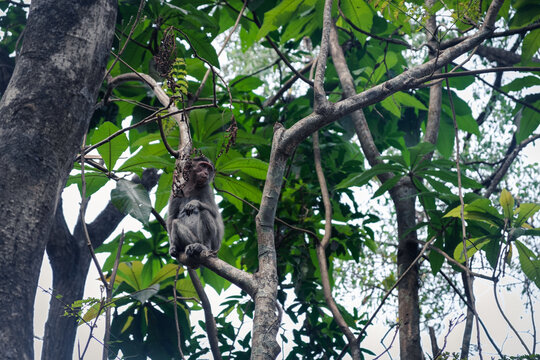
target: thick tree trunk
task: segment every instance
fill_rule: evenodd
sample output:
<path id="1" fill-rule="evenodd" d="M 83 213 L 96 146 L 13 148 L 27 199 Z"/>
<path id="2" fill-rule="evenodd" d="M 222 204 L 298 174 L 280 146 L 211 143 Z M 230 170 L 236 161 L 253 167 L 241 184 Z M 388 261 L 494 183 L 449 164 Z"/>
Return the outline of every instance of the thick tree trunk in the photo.
<path id="1" fill-rule="evenodd" d="M 42 352 L 42 359 L 68 360 L 72 359 L 78 319 L 73 316 L 64 316 L 66 305 L 71 305 L 74 301 L 83 299 L 85 283 L 89 269 L 91 257 L 82 228 L 80 220 L 75 228 L 74 235 L 69 232 L 64 219 L 61 205 L 58 206 L 55 223 L 50 233 L 47 250 L 53 273 L 53 295 L 51 299 L 44 337 Z M 87 226 L 92 243 L 95 248 L 101 245 L 111 234 L 125 216 L 110 202 L 93 222 Z M 149 191 L 157 184 L 159 177 L 155 169 L 145 169 L 140 182 L 137 176 L 133 181 L 142 183 L 145 188 Z M 56 296 L 62 296 L 58 300 Z"/>
<path id="2" fill-rule="evenodd" d="M 400 334 L 400 356 L 402 360 L 423 360 L 423 355 L 420 342 L 420 331 L 419 327 L 420 315 L 419 300 L 418 291 L 419 287 L 418 278 L 418 267 L 416 263 L 407 273 L 398 286 L 398 293 Z M 414 261 L 419 253 L 416 231 L 409 231 L 416 225 L 415 212 L 415 208 L 416 192 L 409 178 L 403 178 L 390 192 L 393 201 L 395 206 L 398 226 L 398 254 L 397 258 L 398 274 L 400 276 L 405 272 Z"/>
<path id="3" fill-rule="evenodd" d="M 41 359 L 71 360 L 77 327 L 77 318 L 73 316 L 63 316 L 66 311 L 66 306 L 71 305 L 75 301 L 83 298 L 85 282 L 90 261 L 90 255 L 88 249 L 84 247 L 84 242 L 79 242 L 77 238 L 71 235 L 64 219 L 61 203 L 57 209 L 56 219 L 50 233 L 47 249 L 53 272 L 53 296 L 50 303 L 49 312 L 45 328 L 45 332 Z"/>
<path id="4" fill-rule="evenodd" d="M 33 359 L 33 305 L 42 259 L 58 200 L 86 130 L 103 76 L 112 38 L 116 16 L 116 1 L 110 0 L 75 2 L 64 0 L 37 0 L 32 2 L 21 49 L 12 78 L 0 103 L 0 210 L 0 217 L 3 222 L 0 233 L 0 316 L 3 320 L 0 329 L 0 353 L 3 359 Z"/>

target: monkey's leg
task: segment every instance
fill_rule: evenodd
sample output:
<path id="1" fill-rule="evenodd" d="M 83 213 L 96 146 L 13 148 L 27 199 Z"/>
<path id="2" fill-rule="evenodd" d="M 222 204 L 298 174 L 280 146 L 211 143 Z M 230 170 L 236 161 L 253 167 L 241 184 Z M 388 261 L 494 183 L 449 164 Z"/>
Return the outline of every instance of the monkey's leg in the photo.
<path id="1" fill-rule="evenodd" d="M 203 251 L 205 251 L 209 250 L 205 245 L 197 242 L 189 245 L 185 248 L 185 254 L 191 257 L 196 257 L 200 256 Z"/>
<path id="2" fill-rule="evenodd" d="M 194 234 L 191 228 L 191 221 L 186 222 L 186 219 L 191 217 L 182 217 L 178 219 L 173 220 L 169 236 L 170 236 L 170 248 L 169 252 L 172 257 L 176 258 L 180 252 L 185 251 L 186 247 L 191 244 L 196 243 L 198 238 L 196 234 Z M 199 216 L 193 216 L 197 218 Z"/>

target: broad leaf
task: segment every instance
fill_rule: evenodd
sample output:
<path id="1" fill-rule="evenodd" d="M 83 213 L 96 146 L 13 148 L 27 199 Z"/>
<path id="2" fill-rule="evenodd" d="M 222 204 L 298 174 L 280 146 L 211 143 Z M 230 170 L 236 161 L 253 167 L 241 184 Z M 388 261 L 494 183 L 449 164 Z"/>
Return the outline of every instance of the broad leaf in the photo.
<path id="1" fill-rule="evenodd" d="M 231 177 L 223 176 L 218 174 L 215 179 L 216 188 L 220 190 L 224 190 L 229 192 L 241 198 L 245 198 L 251 202 L 258 204 L 261 202 L 262 195 L 262 191 L 258 188 L 244 181 L 241 181 Z"/>
<path id="2" fill-rule="evenodd" d="M 424 104 L 411 94 L 404 92 L 398 92 L 393 95 L 395 100 L 399 103 L 403 105 L 408 107 L 412 107 L 421 110 L 428 110 Z"/>
<path id="3" fill-rule="evenodd" d="M 522 226 L 524 223 L 538 211 L 540 210 L 540 204 L 530 203 L 523 203 L 516 209 L 517 217 L 515 224 L 516 227 Z"/>
<path id="4" fill-rule="evenodd" d="M 214 48 L 209 40 L 204 33 L 184 29 L 189 39 L 191 45 L 192 45 L 198 56 L 209 62 L 212 65 L 218 68 L 220 67 L 218 57 L 216 52 Z"/>
<path id="5" fill-rule="evenodd" d="M 360 187 L 366 184 L 374 177 L 380 174 L 386 173 L 388 172 L 396 174 L 401 173 L 404 171 L 403 167 L 397 165 L 381 163 L 361 173 L 354 173 L 350 174 L 347 178 L 342 181 L 335 187 L 336 189 L 347 188 L 352 186 L 356 186 Z"/>
<path id="6" fill-rule="evenodd" d="M 387 191 L 394 187 L 403 176 L 404 175 L 395 175 L 390 179 L 388 180 L 379 187 L 375 193 L 374 192 L 373 198 L 375 198 L 383 194 Z"/>
<path id="7" fill-rule="evenodd" d="M 119 171 L 133 172 L 140 175 L 145 168 L 166 169 L 172 169 L 174 165 L 174 161 L 165 159 L 165 158 L 159 156 L 145 155 L 138 153 L 130 158 L 120 166 Z"/>
<path id="8" fill-rule="evenodd" d="M 111 202 L 122 212 L 132 216 L 145 224 L 148 224 L 149 217 L 151 213 L 152 209 L 150 198 L 147 191 L 142 184 L 137 184 L 131 181 L 122 179 L 117 182 L 117 187 L 111 191 Z"/>
<path id="9" fill-rule="evenodd" d="M 470 259 L 475 253 L 492 240 L 490 237 L 484 236 L 483 237 L 467 239 L 466 241 L 467 247 L 467 259 Z M 459 242 L 454 251 L 453 256 L 455 260 L 461 263 L 465 262 L 465 258 L 463 248 L 463 242 Z"/>
<path id="10" fill-rule="evenodd" d="M 502 206 L 504 214 L 504 217 L 508 219 L 512 219 L 513 216 L 514 200 L 511 194 L 505 189 L 503 189 L 500 196 L 500 205 Z"/>
<path id="11" fill-rule="evenodd" d="M 125 133 L 122 133 L 104 144 L 98 147 L 97 150 L 102 157 L 105 163 L 105 165 L 109 170 L 113 170 L 114 166 L 121 155 L 129 146 L 129 142 Z M 91 139 L 92 143 L 95 144 L 105 139 L 120 130 L 117 126 L 110 122 L 106 121 L 97 129 L 94 132 Z"/>
<path id="12" fill-rule="evenodd" d="M 126 282 L 130 286 L 136 291 L 143 290 L 144 286 L 141 275 L 142 275 L 143 266 L 142 262 L 138 261 L 131 262 L 126 262 L 120 263 L 118 267 L 117 274 L 115 282 Z"/>
<path id="13" fill-rule="evenodd" d="M 269 32 L 273 31 L 286 24 L 292 19 L 295 14 L 304 12 L 305 11 L 316 3 L 316 0 L 287 0 L 280 3 L 274 8 L 264 14 L 264 19 L 261 27 L 256 37 L 256 41 L 257 41 L 266 36 Z"/>
<path id="14" fill-rule="evenodd" d="M 537 53 L 538 49 L 540 49 L 540 29 L 535 29 L 528 33 L 523 40 L 521 59 L 523 63 L 532 59 L 533 55 Z"/>
<path id="15" fill-rule="evenodd" d="M 104 174 L 100 172 L 91 172 L 85 171 L 86 195 L 87 198 L 103 187 L 110 179 Z M 72 184 L 77 184 L 80 192 L 82 195 L 82 178 L 81 174 L 76 174 L 78 175 L 73 175 L 69 177 L 67 182 L 66 187 Z"/>
<path id="16" fill-rule="evenodd" d="M 537 129 L 540 124 L 540 117 L 538 113 L 534 110 L 527 107 L 523 107 L 522 110 L 519 129 L 516 135 L 516 140 L 518 143 L 523 141 Z M 533 105 L 536 109 L 540 107 L 540 101 L 536 101 Z"/>
<path id="17" fill-rule="evenodd" d="M 535 283 L 538 288 L 540 288 L 540 261 L 536 255 L 522 243 L 516 239 L 515 243 L 518 250 L 519 255 L 519 259 L 521 267 L 524 273 L 529 279 Z"/>
<path id="18" fill-rule="evenodd" d="M 155 275 L 152 279 L 149 285 L 158 284 L 172 277 L 175 277 L 178 266 L 179 265 L 171 264 L 167 264 L 161 268 Z M 179 275 L 183 273 L 185 268 L 181 267 L 180 267 L 179 271 Z"/>
<path id="19" fill-rule="evenodd" d="M 159 284 L 153 284 L 146 288 L 135 292 L 129 295 L 133 298 L 137 300 L 142 304 L 146 303 L 148 300 L 159 292 L 160 286 Z"/>
<path id="20" fill-rule="evenodd" d="M 218 171 L 228 173 L 233 173 L 239 171 L 243 172 L 254 178 L 265 180 L 268 170 L 268 164 L 260 159 L 252 158 L 236 158 L 224 163 L 219 162 L 219 167 Z"/>

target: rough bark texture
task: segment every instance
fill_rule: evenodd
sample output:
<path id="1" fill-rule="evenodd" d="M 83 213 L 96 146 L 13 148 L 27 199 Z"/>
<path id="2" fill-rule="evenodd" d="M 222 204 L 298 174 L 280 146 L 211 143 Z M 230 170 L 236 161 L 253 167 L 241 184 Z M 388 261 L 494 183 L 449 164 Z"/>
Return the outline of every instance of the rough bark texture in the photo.
<path id="1" fill-rule="evenodd" d="M 252 337 L 252 360 L 267 359 L 275 359 L 280 351 L 280 347 L 276 340 L 281 320 L 278 315 L 277 302 L 277 286 L 278 282 L 276 270 L 277 262 L 274 239 L 274 223 L 278 200 L 286 163 L 288 156 L 278 150 L 280 142 L 284 129 L 279 123 L 274 126 L 274 135 L 272 145 L 272 150 L 268 174 L 263 193 L 260 211 L 256 218 L 258 245 L 259 269 L 255 276 L 257 284 L 257 291 L 254 295 L 255 309 Z"/>
<path id="2" fill-rule="evenodd" d="M 4 223 L 0 230 L 0 316 L 3 320 L 0 329 L 0 353 L 3 359 L 33 359 L 33 305 L 43 255 L 59 198 L 88 124 L 103 75 L 112 39 L 116 14 L 116 2 L 111 0 L 76 2 L 65 0 L 32 1 L 21 50 L 13 75 L 0 103 L 0 205 L 0 217 Z"/>
<path id="3" fill-rule="evenodd" d="M 65 222 L 61 205 L 59 205 L 56 214 L 55 223 L 51 230 L 47 247 L 47 252 L 53 272 L 53 296 L 51 300 L 45 331 L 42 353 L 42 359 L 60 359 L 71 360 L 77 328 L 77 318 L 64 316 L 66 305 L 71 305 L 74 301 L 82 299 L 84 294 L 85 283 L 89 269 L 91 258 L 80 222 L 76 225 L 73 236 L 69 231 Z M 90 237 L 95 248 L 101 245 L 110 235 L 125 216 L 110 202 L 106 207 L 88 227 Z M 148 191 L 155 186 L 159 178 L 156 169 L 146 169 L 143 173 L 142 183 Z M 140 182 L 137 177 L 134 182 Z M 62 296 L 58 300 L 56 296 Z"/>
<path id="4" fill-rule="evenodd" d="M 400 333 L 400 358 L 403 360 L 423 360 L 423 355 L 420 340 L 420 331 L 419 327 L 420 313 L 418 291 L 419 287 L 418 278 L 418 267 L 416 263 L 405 276 L 398 286 L 398 294 Z M 398 254 L 397 258 L 398 272 L 399 277 L 412 264 L 418 255 L 419 251 L 417 243 L 417 236 L 416 231 L 409 231 L 416 225 L 415 214 L 415 210 L 416 192 L 414 186 L 409 178 L 403 178 L 390 192 L 395 207 L 398 226 Z"/>

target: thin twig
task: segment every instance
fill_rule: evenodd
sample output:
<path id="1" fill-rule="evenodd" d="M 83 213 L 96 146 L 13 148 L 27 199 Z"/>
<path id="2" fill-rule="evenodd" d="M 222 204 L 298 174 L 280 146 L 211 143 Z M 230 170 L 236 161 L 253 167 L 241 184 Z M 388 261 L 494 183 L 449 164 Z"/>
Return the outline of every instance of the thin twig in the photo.
<path id="1" fill-rule="evenodd" d="M 396 324 L 396 328 L 394 334 L 390 343 L 385 349 L 383 352 L 373 359 L 373 360 L 377 360 L 379 359 L 386 353 L 391 349 L 399 331 L 399 324 Z M 386 333 L 385 336 L 386 338 Z M 381 342 L 382 344 L 382 339 Z"/>
<path id="2" fill-rule="evenodd" d="M 86 197 L 86 183 L 84 169 L 84 154 L 81 157 L 81 192 L 82 200 L 81 198 L 80 213 L 81 222 L 86 240 L 86 242 L 89 250 L 93 261 L 99 274 L 100 279 L 105 287 L 107 287 L 108 283 L 104 275 L 92 245 L 85 219 L 85 213 L 86 207 L 88 200 Z M 83 144 L 82 148 L 84 148 L 84 144 L 86 140 L 86 134 L 83 140 Z"/>
<path id="3" fill-rule="evenodd" d="M 484 323 L 480 318 L 478 314 L 475 309 L 471 306 L 467 300 L 460 292 L 457 287 L 445 273 L 440 269 L 439 272 L 451 287 L 458 296 L 464 303 L 467 307 L 473 311 L 475 316 L 477 320 L 477 333 L 479 333 L 478 321 L 479 322 L 492 345 L 496 350 L 501 359 L 503 359 L 504 355 L 495 342 L 488 331 Z"/>
<path id="4" fill-rule="evenodd" d="M 135 21 L 134 22 L 123 46 L 118 53 L 118 57 L 116 57 L 110 67 L 103 78 L 104 81 L 108 76 L 118 61 L 119 57 L 123 53 L 133 34 L 135 29 L 138 24 L 143 9 L 146 3 L 146 1 L 145 0 L 141 0 L 139 6 Z"/>
<path id="5" fill-rule="evenodd" d="M 444 251 L 434 245 L 429 245 L 429 249 L 435 251 L 444 257 L 447 261 L 451 262 L 451 263 L 472 276 L 480 278 L 491 281 L 495 281 L 496 279 L 494 277 L 475 272 L 474 272 L 467 267 L 457 261 L 450 256 Z M 416 240 L 416 242 L 422 245 L 426 245 L 426 242 L 420 240 Z"/>
<path id="6" fill-rule="evenodd" d="M 324 206 L 325 225 L 323 238 L 322 241 L 316 243 L 316 252 L 319 265 L 324 297 L 328 307 L 332 314 L 334 319 L 347 339 L 351 350 L 351 355 L 353 359 L 361 359 L 360 350 L 358 346 L 358 341 L 353 333 L 350 329 L 342 315 L 332 295 L 332 291 L 329 278 L 327 261 L 325 251 L 329 243 L 331 237 L 332 227 L 332 207 L 329 193 L 321 162 L 321 156 L 318 131 L 312 134 L 313 140 L 313 148 L 315 168 L 320 188 Z"/>
<path id="7" fill-rule="evenodd" d="M 412 268 L 417 264 L 419 260 L 432 242 L 436 240 L 436 236 L 433 236 L 424 246 L 420 251 L 418 255 L 414 260 L 408 267 L 401 275 L 391 288 L 387 291 L 376 310 L 365 324 L 357 337 L 358 341 L 360 341 L 365 333 L 368 327 L 374 319 L 384 304 L 386 300 L 392 292 L 399 284 Z M 349 345 L 347 343 L 344 348 L 336 360 L 342 359 Z"/>
<path id="8" fill-rule="evenodd" d="M 108 345 L 110 341 L 111 312 L 112 292 L 116 278 L 118 268 L 121 255 L 122 248 L 125 236 L 123 229 L 120 238 L 116 256 L 111 275 L 110 280 L 106 288 L 106 319 L 105 328 L 104 343 Z M 103 346 L 103 355 L 102 359 L 107 360 L 109 350 L 108 346 Z"/>
<path id="9" fill-rule="evenodd" d="M 536 346 L 537 330 L 536 326 L 534 310 L 534 306 L 533 302 L 531 298 L 531 290 L 530 288 L 531 282 L 530 280 L 526 278 L 526 283 L 525 288 L 526 294 L 529 304 L 531 311 L 530 311 L 532 330 L 533 328 L 532 341 L 533 346 L 532 349 L 532 353 L 536 354 Z"/>
<path id="10" fill-rule="evenodd" d="M 239 12 L 237 18 L 233 27 L 224 41 L 220 50 L 217 55 L 219 57 L 224 50 L 231 38 L 233 33 L 235 32 L 240 20 L 242 17 L 247 4 L 247 0 L 245 0 L 243 4 L 242 8 Z M 209 75 L 212 70 L 209 68 L 206 72 L 198 88 L 193 97 L 190 101 L 189 105 L 192 105 L 198 99 L 200 94 L 202 90 L 205 85 Z"/>
<path id="11" fill-rule="evenodd" d="M 464 215 L 464 202 L 462 188 L 462 182 L 460 164 L 460 155 L 459 132 L 457 124 L 455 109 L 452 94 L 449 83 L 449 79 L 447 77 L 445 80 L 448 93 L 448 97 L 452 113 L 452 118 L 453 122 L 456 147 L 456 161 L 455 159 L 456 166 L 458 185 L 458 192 L 460 203 L 460 214 L 462 233 L 462 237 L 464 261 L 465 267 L 468 267 L 469 261 L 467 251 L 467 240 L 466 227 Z M 468 292 L 470 295 L 471 308 L 475 309 L 475 299 L 472 285 L 472 281 L 469 272 L 466 272 L 466 277 L 467 279 L 466 284 L 468 287 Z M 477 330 L 477 343 L 480 360 L 483 360 L 479 333 Z M 478 323 L 478 318 L 476 318 L 477 328 L 479 328 Z M 446 69 L 447 73 L 448 69 Z"/>
<path id="12" fill-rule="evenodd" d="M 173 308 L 174 312 L 175 323 L 177 335 L 177 345 L 179 353 L 180 353 L 181 359 L 185 359 L 182 349 L 181 344 L 182 344 L 181 339 L 181 333 L 179 324 L 177 306 L 178 306 L 177 301 L 178 301 L 177 292 L 177 283 L 179 272 L 181 265 L 178 265 L 176 271 L 176 275 L 175 275 L 173 292 L 174 302 Z"/>
<path id="13" fill-rule="evenodd" d="M 214 316 L 213 316 L 210 302 L 205 292 L 201 282 L 195 270 L 188 267 L 188 273 L 201 302 L 203 308 L 205 319 L 206 331 L 210 346 L 213 357 L 213 359 L 218 360 L 222 359 L 221 353 L 219 349 L 219 344 L 218 337 L 217 328 Z"/>
<path id="14" fill-rule="evenodd" d="M 323 20 L 323 29 L 319 55 L 318 54 L 314 83 L 314 112 L 323 114 L 329 110 L 330 103 L 326 96 L 324 89 L 324 80 L 329 50 L 330 29 L 332 28 L 332 23 L 331 12 L 333 1 L 331 0 L 325 0 Z"/>
<path id="15" fill-rule="evenodd" d="M 278 222 L 294 230 L 305 233 L 310 236 L 317 241 L 318 241 L 318 236 L 312 231 L 306 229 L 300 228 L 288 223 L 281 219 L 276 217 L 276 222 Z M 258 213 L 259 212 L 259 208 L 258 208 L 254 205 L 248 201 L 226 190 L 221 189 L 217 188 L 214 183 L 214 187 L 217 192 L 222 192 L 232 196 L 250 207 Z"/>
<path id="16" fill-rule="evenodd" d="M 517 337 L 520 342 L 525 349 L 528 354 L 529 355 L 533 355 L 532 354 L 528 347 L 525 343 L 524 341 L 512 324 L 504 312 L 500 304 L 498 297 L 497 290 L 496 285 L 497 287 L 497 283 L 493 283 L 493 291 L 496 304 L 499 311 L 506 322 L 511 329 Z"/>
<path id="17" fill-rule="evenodd" d="M 165 135 L 162 122 L 161 117 L 158 113 L 157 116 L 157 121 L 161 138 L 162 138 L 163 143 L 167 150 L 173 157 L 178 158 L 179 155 L 178 152 L 173 149 L 172 148 L 168 142 Z"/>

